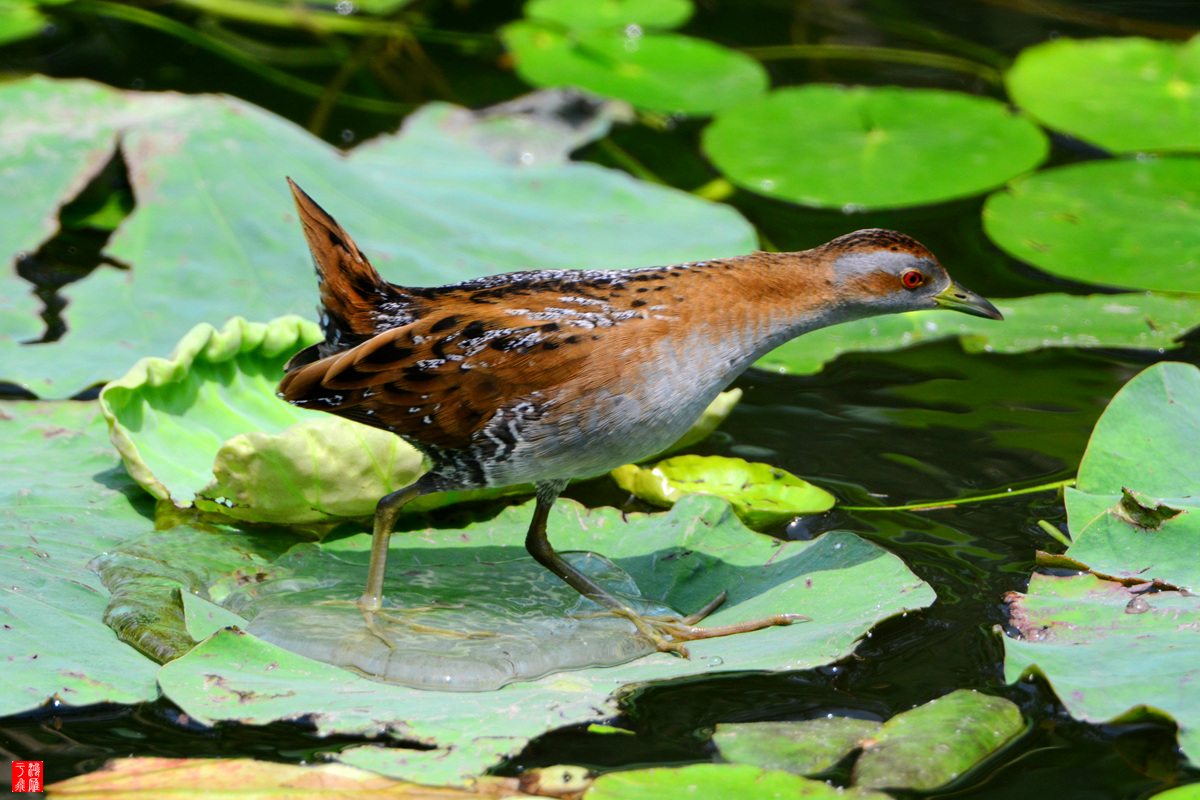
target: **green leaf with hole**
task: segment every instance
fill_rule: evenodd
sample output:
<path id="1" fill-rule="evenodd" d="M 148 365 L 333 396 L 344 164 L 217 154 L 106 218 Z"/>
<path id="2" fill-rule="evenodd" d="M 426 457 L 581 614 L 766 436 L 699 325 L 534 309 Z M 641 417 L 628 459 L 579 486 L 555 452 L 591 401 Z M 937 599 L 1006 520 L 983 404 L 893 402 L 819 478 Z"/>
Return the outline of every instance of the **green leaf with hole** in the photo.
<path id="1" fill-rule="evenodd" d="M 690 800 L 726 800 L 731 797 L 760 798 L 811 798 L 815 800 L 885 800 L 889 795 L 855 788 L 845 789 L 783 772 L 736 764 L 694 764 L 682 767 L 658 767 L 646 769 L 610 772 L 600 776 L 586 792 L 587 800 L 660 800 L 665 797 L 686 797 Z"/>
<path id="2" fill-rule="evenodd" d="M 694 10 L 692 0 L 598 0 L 581 4 L 575 0 L 531 0 L 524 5 L 524 13 L 527 18 L 554 22 L 575 31 L 600 28 L 615 28 L 623 31 L 631 24 L 643 29 L 667 30 L 679 27 L 690 18 Z"/>
<path id="3" fill-rule="evenodd" d="M 820 718 L 805 721 L 728 724 L 718 725 L 713 739 L 723 759 L 801 774 L 815 774 L 830 768 L 854 751 L 862 748 L 853 765 L 853 785 L 858 787 L 931 791 L 959 778 L 1009 744 L 1026 728 L 1019 709 L 1011 701 L 966 690 L 959 690 L 894 716 L 885 722 L 840 717 Z"/>
<path id="4" fill-rule="evenodd" d="M 896 208 L 931 204 L 981 194 L 1039 165 L 1048 153 L 1048 141 L 1037 127 L 996 100 L 947 91 L 890 87 L 845 87 L 817 84 L 781 90 L 721 112 L 703 134 L 703 150 L 721 172 L 740 187 L 766 196 L 817 208 L 857 209 Z"/>
<path id="5" fill-rule="evenodd" d="M 686 494 L 696 493 L 712 494 L 729 500 L 740 519 L 753 529 L 765 529 L 782 524 L 799 515 L 823 512 L 833 507 L 835 499 L 831 494 L 785 471 L 766 464 L 748 462 L 742 459 L 719 456 L 683 455 L 664 460 L 651 467 L 643 468 L 628 464 L 611 472 L 621 488 L 654 505 L 671 506 Z"/>
<path id="6" fill-rule="evenodd" d="M 1159 291 L 1200 293 L 1200 158 L 1164 158 L 1145 160 L 1094 161 L 1044 171 L 1015 180 L 987 200 L 982 214 L 988 236 L 1008 253 L 1054 275 L 1085 283 Z"/>
<path id="7" fill-rule="evenodd" d="M 1200 546 L 1200 465 L 1194 455 L 1200 447 L 1200 370 L 1190 364 L 1163 362 L 1142 371 L 1117 393 L 1097 423 L 1080 467 L 1077 488 L 1066 493 L 1069 526 L 1074 541 L 1064 555 L 1076 565 L 1083 565 L 1092 572 L 1063 578 L 1034 574 L 1026 594 L 1009 593 L 1010 619 L 1020 638 L 1005 638 L 1006 674 L 1011 681 L 1034 666 L 1045 675 L 1073 716 L 1092 721 L 1111 720 L 1133 707 L 1145 705 L 1173 716 L 1180 726 L 1179 745 L 1194 762 L 1200 753 L 1200 715 L 1193 700 L 1194 686 L 1200 678 L 1200 642 L 1194 632 L 1200 625 L 1200 599 L 1192 592 L 1200 586 L 1200 572 L 1194 556 Z M 1146 591 L 1154 581 L 1165 591 Z"/>
<path id="8" fill-rule="evenodd" d="M 1096 425 L 1080 467 L 1076 488 L 1067 490 L 1066 500 L 1069 524 L 1074 542 L 1064 555 L 1087 565 L 1098 574 L 1127 580 L 1160 581 L 1185 589 L 1200 590 L 1200 566 L 1191 555 L 1200 545 L 1200 462 L 1194 456 L 1200 448 L 1200 369 L 1187 363 L 1163 362 L 1144 370 L 1116 394 Z"/>
<path id="9" fill-rule="evenodd" d="M 1125 348 L 1154 351 L 1178 348 L 1180 337 L 1200 324 L 1200 298 L 1152 293 L 1128 294 L 1080 296 L 1053 294 L 1007 299 L 992 299 L 1005 318 L 1002 323 L 938 310 L 904 313 L 844 323 L 809 333 L 780 346 L 755 363 L 758 368 L 793 374 L 813 374 L 842 353 L 884 351 L 955 337 L 968 353 L 1024 353 L 1048 348 L 1077 347 Z"/>
<path id="10" fill-rule="evenodd" d="M 852 534 L 834 531 L 809 542 L 783 542 L 748 531 L 719 497 L 685 497 L 668 513 L 623 515 L 614 509 L 587 510 L 566 499 L 555 504 L 548 523 L 551 540 L 560 551 L 600 553 L 635 583 L 645 600 L 687 612 L 698 610 L 724 589 L 730 596 L 707 621 L 718 625 L 789 611 L 803 612 L 814 620 L 730 637 L 690 642 L 691 659 L 655 652 L 620 665 L 578 669 L 535 678 L 545 668 L 513 656 L 523 637 L 541 638 L 538 658 L 571 658 L 588 647 L 585 637 L 568 637 L 577 647 L 564 646 L 563 626 L 572 612 L 541 604 L 543 590 L 557 591 L 576 604 L 582 602 L 530 558 L 523 547 L 533 503 L 505 509 L 493 517 L 461 515 L 449 529 L 413 527 L 392 537 L 386 598 L 401 605 L 398 625 L 421 625 L 418 638 L 456 648 L 473 634 L 471 665 L 454 668 L 416 663 L 427 689 L 376 682 L 271 645 L 250 634 L 223 631 L 162 668 L 158 679 L 170 699 L 201 724 L 233 719 L 250 725 L 305 716 L 321 734 L 387 732 L 435 747 L 428 752 L 361 750 L 346 758 L 397 776 L 424 775 L 425 781 L 462 780 L 485 769 L 547 729 L 605 719 L 613 713 L 611 694 L 627 684 L 755 670 L 780 671 L 803 669 L 844 657 L 878 620 L 932 603 L 934 590 L 914 577 L 898 558 Z M 203 551 L 192 563 L 174 563 L 180 588 L 192 588 L 199 566 L 227 559 L 234 570 L 203 590 L 248 619 L 246 630 L 256 630 L 258 610 L 292 605 L 298 616 L 290 622 L 275 615 L 269 635 L 312 653 L 324 648 L 342 655 L 381 645 L 362 630 L 361 614 L 352 605 L 312 606 L 314 586 L 353 601 L 362 592 L 371 540 L 366 532 L 295 545 L 276 558 L 262 549 L 273 546 L 267 532 L 224 531 L 205 542 L 201 530 L 179 528 L 150 533 L 109 554 L 104 565 L 129 569 L 134 554 L 149 566 L 147 589 L 161 603 L 175 603 L 156 582 L 176 535 L 190 552 Z M 494 681 L 496 665 L 519 670 L 502 689 L 470 692 L 471 681 Z M 486 616 L 489 606 L 511 604 L 503 628 Z M 317 623 L 327 611 L 342 615 L 340 627 L 328 630 Z M 388 659 L 425 658 L 406 646 L 389 654 Z M 459 692 L 428 689 L 430 679 Z M 609 617 L 604 625 L 628 625 Z"/>
<path id="11" fill-rule="evenodd" d="M 106 703 L 136 704 L 157 699 L 156 665 L 119 641 L 101 619 L 110 596 L 87 564 L 97 554 L 153 527 L 153 504 L 121 468 L 94 403 L 0 402 L 0 543 L 0 643 L 5 664 L 0 673 L 0 717 L 32 711 L 53 700 L 75 707 Z"/>
<path id="12" fill-rule="evenodd" d="M 289 175 L 339 220 L 388 280 L 421 287 L 528 268 L 621 268 L 673 263 L 751 251 L 756 243 L 752 227 L 732 209 L 587 163 L 569 163 L 548 144 L 555 136 L 567 147 L 580 145 L 579 130 L 603 133 L 595 117 L 613 113 L 612 104 L 592 104 L 586 118 L 545 131 L 537 120 L 557 118 L 553 109 L 571 108 L 575 98 L 559 93 L 537 116 L 518 109 L 478 112 L 432 103 L 407 118 L 400 134 L 382 137 L 347 154 L 255 106 L 227 97 L 121 92 L 92 83 L 35 77 L 0 84 L 0 169 L 6 177 L 0 187 L 0 259 L 11 264 L 18 252 L 32 252 L 56 231 L 58 208 L 75 196 L 109 159 L 120 141 L 137 205 L 109 240 L 104 255 L 132 269 L 102 265 L 86 278 L 64 288 L 66 333 L 60 341 L 31 348 L 0 337 L 0 380 L 12 380 L 43 396 L 64 397 L 121 375 L 136 358 L 166 353 L 193 326 L 207 322 L 219 325 L 232 316 L 267 320 L 290 312 L 312 318 L 317 294 L 308 254 L 284 178 Z M 499 134 L 494 130 L 497 114 L 525 120 L 541 160 L 526 164 L 512 124 Z"/>
<path id="13" fill-rule="evenodd" d="M 754 98 L 766 91 L 769 81 L 763 66 L 751 58 L 708 41 L 670 33 L 637 32 L 634 36 L 618 30 L 565 30 L 560 26 L 534 20 L 511 23 L 500 30 L 502 40 L 512 53 L 518 74 L 533 86 L 575 86 L 600 95 L 622 99 L 643 110 L 703 116 Z"/>
<path id="14" fill-rule="evenodd" d="M 1012 100 L 1043 124 L 1116 153 L 1188 151 L 1200 150 L 1200 36 L 1183 43 L 1128 37 L 1080 40 L 1061 38 L 1024 49 L 1004 78 Z"/>

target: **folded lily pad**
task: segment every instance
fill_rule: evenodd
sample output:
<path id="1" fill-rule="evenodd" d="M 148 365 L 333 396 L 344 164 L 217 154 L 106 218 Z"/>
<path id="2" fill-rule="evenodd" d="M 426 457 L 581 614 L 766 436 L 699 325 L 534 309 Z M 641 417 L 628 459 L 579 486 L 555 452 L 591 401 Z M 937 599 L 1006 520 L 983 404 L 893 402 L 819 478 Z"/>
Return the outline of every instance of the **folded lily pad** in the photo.
<path id="1" fill-rule="evenodd" d="M 358 753 L 393 775 L 422 775 L 424 781 L 459 780 L 482 771 L 550 727 L 602 720 L 613 712 L 610 695 L 623 684 L 737 671 L 804 669 L 845 656 L 864 633 L 880 619 L 931 603 L 935 594 L 894 556 L 852 534 L 834 531 L 809 542 L 782 542 L 747 531 L 721 499 L 696 495 L 684 498 L 669 513 L 623 515 L 612 509 L 586 510 L 571 501 L 559 501 L 549 519 L 550 540 L 563 551 L 601 552 L 633 580 L 645 598 L 688 613 L 699 608 L 724 588 L 730 599 L 708 619 L 716 625 L 787 611 L 805 612 L 814 621 L 724 638 L 689 643 L 690 660 L 655 652 L 623 665 L 582 669 L 514 683 L 492 692 L 438 692 L 376 682 L 271 645 L 249 634 L 223 631 L 161 669 L 158 678 L 169 698 L 202 724 L 224 719 L 259 724 L 272 720 L 305 717 L 324 733 L 392 732 L 396 737 L 431 744 L 436 750 Z M 425 585 L 425 573 L 489 568 L 488 588 L 531 563 L 522 546 L 533 507 L 529 504 L 450 530 L 423 529 L 399 533 L 392 537 L 389 575 L 397 587 Z M 232 588 L 268 585 L 276 578 L 282 593 L 290 580 L 322 575 L 309 567 L 335 559 L 348 564 L 342 598 L 357 598 L 369 555 L 368 534 L 297 546 L 279 559 L 212 582 L 213 597 L 228 603 Z M 420 624 L 439 629 L 427 635 L 440 639 L 451 626 L 459 633 L 497 633 L 458 615 L 471 608 L 421 611 Z M 243 559 L 255 546 L 252 538 L 235 545 L 221 536 L 212 537 L 212 547 L 242 551 L 228 556 Z M 426 606 L 467 605 L 463 596 L 421 595 Z M 504 639 L 484 636 L 478 641 L 503 651 Z M 166 542 L 172 532 L 147 535 L 140 548 L 156 536 Z M 186 564 L 178 564 L 181 583 L 188 578 Z M 197 535 L 187 549 L 204 548 Z"/>
<path id="2" fill-rule="evenodd" d="M 819 208 L 898 208 L 936 203 L 983 193 L 1036 166 L 1047 156 L 1048 139 L 1034 124 L 995 100 L 948 91 L 891 87 L 845 87 L 815 84 L 774 91 L 767 96 L 723 110 L 703 133 L 703 149 L 716 167 L 734 183 L 757 194 Z"/>
<path id="3" fill-rule="evenodd" d="M 1013 100 L 1045 125 L 1118 153 L 1200 150 L 1200 36 L 1183 43 L 1132 37 L 1079 40 L 1062 37 L 1023 50 L 1004 78 Z"/>
<path id="4" fill-rule="evenodd" d="M 1200 158 L 1164 158 L 1156 159 L 1093 161 L 1047 170 L 1013 180 L 1005 189 L 990 196 L 983 209 L 984 228 L 990 238 L 1008 253 L 1054 275 L 1085 283 L 1162 292 L 1200 293 Z"/>
<path id="5" fill-rule="evenodd" d="M 750 528 L 761 529 L 781 524 L 801 514 L 819 513 L 833 507 L 835 499 L 831 494 L 785 471 L 766 464 L 748 462 L 742 459 L 717 456 L 684 455 L 668 459 L 648 468 L 626 465 L 613 471 L 612 475 L 621 488 L 650 503 L 670 507 L 686 494 L 698 492 L 722 497 L 731 502 L 736 513 Z"/>
<path id="6" fill-rule="evenodd" d="M 993 299 L 1006 318 L 1003 323 L 935 310 L 897 314 L 845 323 L 808 333 L 770 352 L 756 363 L 756 367 L 792 374 L 811 374 L 842 353 L 892 350 L 925 342 L 957 337 L 967 352 L 1019 353 L 1058 347 L 1094 347 L 1160 350 L 1178 347 L 1180 337 L 1200 324 L 1200 297 L 1151 293 L 1080 296 L 1049 294 L 1023 298 Z"/>
<path id="7" fill-rule="evenodd" d="M 722 757 L 730 761 L 801 774 L 816 774 L 832 767 L 850 753 L 861 748 L 853 766 L 853 785 L 859 787 L 930 791 L 959 778 L 1010 743 L 1026 728 L 1018 708 L 1011 701 L 966 690 L 959 690 L 894 716 L 885 722 L 839 717 L 819 718 L 805 721 L 729 724 L 718 725 L 713 739 Z"/>
<path id="8" fill-rule="evenodd" d="M 1068 522 L 1074 542 L 1063 555 L 1092 572 L 1068 577 L 1033 576 L 1026 594 L 1009 594 L 1010 616 L 1020 639 L 1006 638 L 1006 674 L 1011 681 L 1034 667 L 1044 674 L 1073 716 L 1096 721 L 1111 719 L 1136 706 L 1147 705 L 1173 716 L 1180 726 L 1179 745 L 1194 762 L 1200 752 L 1200 718 L 1192 689 L 1200 677 L 1200 645 L 1194 631 L 1200 624 L 1200 599 L 1188 591 L 1146 591 L 1153 581 L 1168 588 L 1200 586 L 1195 554 L 1200 546 L 1200 468 L 1195 457 L 1200 440 L 1200 369 L 1188 364 L 1163 362 L 1144 370 L 1119 391 L 1097 423 L 1080 467 L 1077 489 L 1067 491 Z"/>

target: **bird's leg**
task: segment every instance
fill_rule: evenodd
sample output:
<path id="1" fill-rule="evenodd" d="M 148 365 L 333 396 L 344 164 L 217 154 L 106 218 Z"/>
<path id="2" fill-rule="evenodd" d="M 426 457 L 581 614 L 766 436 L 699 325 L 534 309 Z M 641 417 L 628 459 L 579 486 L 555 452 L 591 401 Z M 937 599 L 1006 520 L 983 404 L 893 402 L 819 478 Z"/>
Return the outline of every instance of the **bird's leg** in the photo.
<path id="1" fill-rule="evenodd" d="M 754 620 L 720 626 L 696 627 L 697 623 L 721 605 L 725 598 L 724 591 L 698 612 L 686 617 L 658 617 L 641 615 L 561 557 L 552 547 L 547 538 L 546 525 L 549 513 L 556 499 L 568 483 L 564 480 L 537 482 L 537 502 L 526 540 L 527 551 L 540 563 L 585 597 L 609 609 L 613 614 L 630 620 L 641 634 L 651 641 L 660 652 L 673 652 L 685 658 L 689 655 L 684 641 L 726 636 L 810 619 L 800 614 L 778 614 Z"/>
<path id="2" fill-rule="evenodd" d="M 420 480 L 410 485 L 387 495 L 378 502 L 374 519 L 371 552 L 366 587 L 363 594 L 356 604 L 362 613 L 368 629 L 390 648 L 394 649 L 394 645 L 378 625 L 379 618 L 407 626 L 416 632 L 472 639 L 495 637 L 493 632 L 462 632 L 430 627 L 399 618 L 393 613 L 382 612 L 383 588 L 390 537 L 399 513 L 407 503 L 424 493 L 425 488 Z M 405 612 L 423 612 L 435 608 L 427 606 L 401 609 Z"/>

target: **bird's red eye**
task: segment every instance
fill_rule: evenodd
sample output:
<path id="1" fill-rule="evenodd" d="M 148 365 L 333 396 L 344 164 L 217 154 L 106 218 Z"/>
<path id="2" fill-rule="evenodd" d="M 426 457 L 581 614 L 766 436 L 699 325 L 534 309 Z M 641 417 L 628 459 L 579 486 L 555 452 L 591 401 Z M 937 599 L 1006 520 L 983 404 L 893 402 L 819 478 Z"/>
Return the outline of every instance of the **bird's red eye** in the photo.
<path id="1" fill-rule="evenodd" d="M 925 277 L 920 271 L 914 270 L 907 270 L 901 276 L 901 281 L 904 287 L 908 289 L 914 289 L 922 285 L 925 281 Z"/>

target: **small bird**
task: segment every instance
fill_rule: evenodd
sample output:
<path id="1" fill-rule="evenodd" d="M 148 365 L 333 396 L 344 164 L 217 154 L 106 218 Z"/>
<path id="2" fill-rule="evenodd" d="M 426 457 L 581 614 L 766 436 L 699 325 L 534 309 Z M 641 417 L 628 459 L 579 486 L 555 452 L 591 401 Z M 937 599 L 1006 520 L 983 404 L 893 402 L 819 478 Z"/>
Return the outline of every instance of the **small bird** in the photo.
<path id="1" fill-rule="evenodd" d="M 1002 316 L 989 301 L 953 282 L 930 251 L 905 234 L 879 229 L 859 230 L 805 252 L 754 254 L 667 266 L 619 270 L 546 270 L 509 273 L 433 288 L 404 287 L 385 282 L 338 223 L 289 179 L 318 278 L 323 341 L 299 351 L 288 363 L 277 394 L 296 406 L 319 409 L 394 433 L 424 452 L 431 467 L 415 483 L 383 497 L 377 504 L 366 590 L 358 602 L 371 629 L 380 610 L 389 537 L 400 509 L 413 498 L 427 493 L 535 483 L 536 505 L 525 543 L 532 557 L 588 599 L 629 620 L 658 650 L 687 656 L 685 641 L 728 635 L 808 619 L 800 614 L 780 614 L 725 626 L 696 626 L 724 600 L 724 593 L 687 618 L 643 617 L 561 557 L 547 541 L 546 521 L 552 505 L 571 479 L 592 477 L 659 452 L 680 438 L 721 391 L 766 352 L 797 336 L 832 324 L 877 315 L 941 307 L 1000 321 Z"/>

